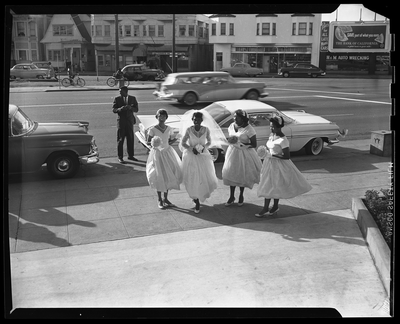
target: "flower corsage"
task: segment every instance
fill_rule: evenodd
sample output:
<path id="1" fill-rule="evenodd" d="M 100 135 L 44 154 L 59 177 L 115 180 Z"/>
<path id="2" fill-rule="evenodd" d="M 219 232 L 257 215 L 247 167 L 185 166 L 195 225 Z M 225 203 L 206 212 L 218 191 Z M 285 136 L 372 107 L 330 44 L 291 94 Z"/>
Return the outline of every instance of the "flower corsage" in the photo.
<path id="1" fill-rule="evenodd" d="M 260 159 L 264 159 L 268 157 L 271 157 L 271 155 L 269 151 L 266 147 L 267 146 L 262 145 L 257 148 L 257 153 L 260 158 Z"/>

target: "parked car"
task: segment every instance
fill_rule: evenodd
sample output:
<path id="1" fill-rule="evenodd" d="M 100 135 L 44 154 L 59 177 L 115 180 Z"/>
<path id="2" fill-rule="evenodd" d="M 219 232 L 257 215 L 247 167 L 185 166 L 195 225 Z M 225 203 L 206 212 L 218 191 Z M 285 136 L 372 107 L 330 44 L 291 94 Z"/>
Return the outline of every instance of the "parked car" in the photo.
<path id="1" fill-rule="evenodd" d="M 73 177 L 78 170 L 81 164 L 93 164 L 99 161 L 99 152 L 92 135 L 88 134 L 88 129 L 89 123 L 82 121 L 61 121 L 44 123 L 33 121 L 17 106 L 9 104 L 8 127 L 8 134 L 9 138 L 8 147 L 8 167 L 10 173 L 21 172 L 30 172 L 38 170 L 46 162 L 48 171 L 56 178 L 66 178 Z"/>
<path id="2" fill-rule="evenodd" d="M 127 65 L 121 70 L 124 76 L 130 81 L 136 81 L 141 80 L 148 81 L 161 80 L 165 78 L 165 75 L 163 71 L 159 69 L 150 69 L 145 66 L 147 65 L 141 64 L 129 64 L 131 65 Z"/>
<path id="3" fill-rule="evenodd" d="M 165 100 L 170 100 L 174 99 L 180 102 L 190 106 L 194 105 L 198 101 L 213 101 L 235 99 L 249 99 L 256 100 L 268 96 L 266 90 L 266 86 L 263 82 L 259 82 L 244 80 L 235 80 L 228 72 L 185 72 L 183 73 L 177 73 L 169 74 L 165 80 L 161 85 L 160 90 L 152 93 L 158 98 Z"/>
<path id="4" fill-rule="evenodd" d="M 297 76 L 310 76 L 316 78 L 314 77 L 322 76 L 326 75 L 326 72 L 319 68 L 311 64 L 305 63 L 300 63 L 290 66 L 281 68 L 278 74 L 284 77 Z"/>
<path id="5" fill-rule="evenodd" d="M 56 74 L 55 69 L 52 65 L 45 61 L 40 61 L 42 62 L 32 62 L 33 65 L 34 63 L 37 67 L 45 69 L 49 69 L 50 71 L 50 78 L 54 78 L 57 79 L 57 78 Z"/>
<path id="6" fill-rule="evenodd" d="M 237 63 L 233 66 L 220 69 L 220 71 L 227 72 L 234 76 L 256 77 L 258 75 L 262 75 L 263 73 L 263 69 L 254 67 L 247 63 Z"/>
<path id="7" fill-rule="evenodd" d="M 13 79 L 19 78 L 26 79 L 32 79 L 36 78 L 39 79 L 50 78 L 50 70 L 48 69 L 40 68 L 35 65 L 35 64 L 28 63 L 25 63 L 21 64 L 17 64 L 13 66 L 10 70 L 10 78 Z"/>
<path id="8" fill-rule="evenodd" d="M 236 110 L 241 109 L 245 110 L 249 115 L 250 123 L 256 131 L 257 137 L 257 147 L 261 145 L 265 145 L 270 134 L 270 124 L 269 119 L 274 116 L 279 115 L 284 119 L 285 124 L 283 131 L 290 143 L 290 151 L 294 152 L 299 151 L 304 148 L 306 153 L 312 155 L 318 155 L 323 151 L 324 143 L 331 145 L 339 142 L 339 137 L 347 135 L 347 130 L 340 131 L 338 126 L 333 122 L 319 116 L 307 113 L 303 111 L 280 111 L 272 106 L 262 102 L 253 100 L 232 100 L 228 101 L 217 101 L 202 109 L 209 112 L 222 129 L 227 138 L 228 136 L 228 127 L 234 121 L 233 117 Z M 143 115 L 139 115 L 139 130 L 135 134 L 141 143 L 150 150 L 146 142 L 148 128 L 154 124 L 154 116 Z M 166 123 L 174 129 L 175 137 L 178 133 L 182 115 L 169 115 Z M 212 149 L 211 152 L 215 161 L 221 161 L 224 156 L 224 150 Z M 173 146 L 179 154 L 181 154 L 176 141 Z"/>

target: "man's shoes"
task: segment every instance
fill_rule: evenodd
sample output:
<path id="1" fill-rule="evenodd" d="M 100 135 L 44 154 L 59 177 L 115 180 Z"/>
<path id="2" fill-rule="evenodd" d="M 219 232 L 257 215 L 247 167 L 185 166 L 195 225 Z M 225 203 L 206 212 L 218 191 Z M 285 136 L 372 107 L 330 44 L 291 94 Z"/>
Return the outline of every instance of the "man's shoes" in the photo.
<path id="1" fill-rule="evenodd" d="M 123 164 L 127 163 L 122 159 L 124 158 L 118 158 L 119 163 Z"/>
<path id="2" fill-rule="evenodd" d="M 137 161 L 138 161 L 134 156 L 130 156 L 129 155 L 128 160 Z"/>

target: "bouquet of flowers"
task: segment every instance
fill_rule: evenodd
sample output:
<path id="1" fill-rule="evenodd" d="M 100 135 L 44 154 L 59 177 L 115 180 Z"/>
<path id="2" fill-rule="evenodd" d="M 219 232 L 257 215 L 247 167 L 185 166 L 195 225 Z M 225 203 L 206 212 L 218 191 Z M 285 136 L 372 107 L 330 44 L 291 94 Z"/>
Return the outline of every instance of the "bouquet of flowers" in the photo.
<path id="1" fill-rule="evenodd" d="M 151 140 L 151 146 L 154 148 L 160 149 L 160 147 L 162 144 L 162 139 L 158 136 L 154 136 Z"/>
<path id="2" fill-rule="evenodd" d="M 196 152 L 202 153 L 204 149 L 204 146 L 200 144 L 197 144 L 195 147 L 195 149 L 198 151 Z"/>
<path id="3" fill-rule="evenodd" d="M 266 157 L 270 157 L 271 155 L 269 151 L 266 147 L 267 146 L 262 145 L 257 148 L 257 153 L 260 158 L 261 159 L 265 159 Z"/>
<path id="4" fill-rule="evenodd" d="M 239 139 L 237 136 L 233 135 L 234 136 L 230 136 L 227 140 L 229 144 L 234 144 L 238 143 Z"/>

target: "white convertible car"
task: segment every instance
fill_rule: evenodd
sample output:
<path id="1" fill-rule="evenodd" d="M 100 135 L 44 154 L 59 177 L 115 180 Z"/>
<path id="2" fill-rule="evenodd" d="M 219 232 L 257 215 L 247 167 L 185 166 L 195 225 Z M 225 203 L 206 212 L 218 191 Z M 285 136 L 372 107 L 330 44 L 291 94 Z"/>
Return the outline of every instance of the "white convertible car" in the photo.
<path id="1" fill-rule="evenodd" d="M 320 154 L 324 147 L 324 143 L 331 145 L 339 142 L 339 137 L 347 135 L 347 130 L 340 131 L 339 127 L 335 123 L 321 117 L 307 113 L 303 111 L 280 111 L 273 107 L 265 103 L 254 100 L 231 100 L 229 101 L 218 101 L 211 104 L 203 109 L 208 111 L 213 117 L 223 130 L 224 134 L 228 137 L 228 127 L 233 121 L 234 112 L 238 109 L 245 110 L 248 114 L 250 119 L 250 123 L 256 131 L 257 135 L 257 147 L 261 145 L 265 145 L 270 134 L 269 119 L 275 115 L 281 115 L 285 122 L 283 131 L 290 143 L 290 152 L 300 151 L 304 147 L 307 154 L 316 155 Z M 139 140 L 146 148 L 150 149 L 146 142 L 148 128 L 156 123 L 156 121 L 153 115 L 138 115 L 139 121 L 139 130 L 135 134 Z M 166 124 L 174 128 L 176 134 L 178 135 L 181 115 L 169 115 Z M 210 149 L 215 161 L 223 161 L 224 151 L 217 149 Z M 181 154 L 176 141 L 173 146 L 180 156 Z"/>

